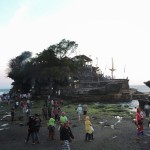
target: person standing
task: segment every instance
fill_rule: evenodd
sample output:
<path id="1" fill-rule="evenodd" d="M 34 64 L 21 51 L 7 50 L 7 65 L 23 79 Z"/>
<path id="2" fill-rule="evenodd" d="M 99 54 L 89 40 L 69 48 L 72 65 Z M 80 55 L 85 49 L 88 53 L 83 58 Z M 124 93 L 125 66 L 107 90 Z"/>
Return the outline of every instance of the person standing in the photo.
<path id="1" fill-rule="evenodd" d="M 60 118 L 60 124 L 63 125 L 64 125 L 64 122 L 65 124 L 68 120 L 67 115 L 66 117 L 65 112 L 62 112 Z"/>
<path id="2" fill-rule="evenodd" d="M 55 138 L 54 139 L 55 133 L 55 120 L 53 116 L 49 119 L 48 123 L 49 137 L 50 140 L 54 140 Z"/>
<path id="3" fill-rule="evenodd" d="M 34 117 L 35 121 L 34 119 L 35 123 L 35 126 L 34 124 L 35 128 L 35 139 L 36 143 L 40 143 L 39 140 L 39 132 L 41 125 L 41 117 L 40 119 L 39 114 L 35 114 L 35 119 Z"/>
<path id="4" fill-rule="evenodd" d="M 70 126 L 69 128 L 69 123 L 67 120 L 66 124 L 65 122 L 60 131 L 60 135 L 61 147 L 62 150 L 70 150 L 70 143 L 72 140 L 73 138 L 74 140 L 74 136 L 72 132 Z"/>
<path id="5" fill-rule="evenodd" d="M 59 115 L 58 107 L 55 106 L 53 112 L 54 118 L 55 116 L 55 121 L 58 121 L 59 118 L 58 113 Z"/>
<path id="6" fill-rule="evenodd" d="M 137 140 L 139 140 L 141 135 L 144 135 L 143 120 L 143 119 L 140 113 L 141 111 L 141 109 L 139 108 L 137 108 L 136 115 L 136 121 L 135 121 L 137 128 Z"/>
<path id="7" fill-rule="evenodd" d="M 35 144 L 35 140 L 34 136 L 35 130 L 35 122 L 34 117 L 30 116 L 29 119 L 28 124 L 27 122 L 28 127 L 28 131 L 26 141 L 25 139 L 25 143 L 28 143 L 30 136 L 32 137 L 32 144 Z"/>
<path id="8" fill-rule="evenodd" d="M 90 117 L 88 116 L 86 116 L 85 121 L 85 133 L 86 131 L 85 136 L 85 141 L 92 141 L 93 139 L 93 132 L 91 126 L 92 128 L 92 122 L 91 124 Z"/>
<path id="9" fill-rule="evenodd" d="M 83 114 L 83 110 L 81 104 L 79 104 L 76 111 L 77 111 L 78 117 L 79 122 L 81 119 L 82 121 L 81 116 Z"/>
<path id="10" fill-rule="evenodd" d="M 68 119 L 66 115 L 65 116 L 65 112 L 62 112 L 60 116 L 59 121 L 60 125 L 58 129 L 60 131 L 64 124 L 65 123 L 69 120 Z"/>
<path id="11" fill-rule="evenodd" d="M 83 115 L 87 115 L 88 108 L 87 104 L 84 104 L 83 107 Z"/>

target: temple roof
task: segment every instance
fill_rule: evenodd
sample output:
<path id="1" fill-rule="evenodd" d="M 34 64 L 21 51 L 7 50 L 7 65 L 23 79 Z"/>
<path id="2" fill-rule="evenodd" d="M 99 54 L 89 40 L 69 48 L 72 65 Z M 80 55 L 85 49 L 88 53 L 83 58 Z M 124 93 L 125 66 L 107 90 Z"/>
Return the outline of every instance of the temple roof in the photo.
<path id="1" fill-rule="evenodd" d="M 85 62 L 89 62 L 93 60 L 92 59 L 84 55 L 79 55 L 72 58 L 75 59 L 81 59 L 85 61 Z"/>

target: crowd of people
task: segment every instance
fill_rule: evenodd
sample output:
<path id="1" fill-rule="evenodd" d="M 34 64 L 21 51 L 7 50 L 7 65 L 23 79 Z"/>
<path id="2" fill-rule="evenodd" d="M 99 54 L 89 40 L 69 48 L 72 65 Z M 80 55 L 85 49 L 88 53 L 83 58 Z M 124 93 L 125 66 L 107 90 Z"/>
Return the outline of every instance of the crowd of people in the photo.
<path id="1" fill-rule="evenodd" d="M 11 119 L 12 123 L 14 121 L 15 111 L 19 108 L 21 108 L 26 118 L 24 123 L 28 128 L 27 137 L 26 135 L 25 143 L 28 143 L 31 136 L 32 141 L 32 144 L 40 143 L 39 137 L 39 133 L 42 121 L 47 122 L 48 134 L 49 141 L 50 140 L 55 140 L 56 128 L 57 127 L 58 127 L 61 146 L 63 150 L 68 150 L 70 149 L 70 145 L 69 143 L 75 138 L 72 132 L 72 130 L 70 126 L 70 121 L 66 115 L 66 113 L 62 110 L 61 106 L 63 105 L 64 101 L 60 99 L 56 100 L 50 99 L 50 95 L 45 101 L 41 111 L 42 116 L 42 120 L 39 114 L 35 113 L 33 116 L 31 112 L 32 105 L 31 101 L 27 98 L 26 101 L 21 101 L 23 100 L 18 101 L 17 98 L 14 102 L 14 107 L 11 108 Z M 88 105 L 86 104 L 80 105 L 82 104 L 78 104 L 75 110 L 77 114 L 77 119 L 79 122 L 84 119 L 85 129 L 85 141 L 91 141 L 95 138 L 93 136 L 94 130 L 91 121 L 90 117 L 88 114 Z M 148 104 L 144 104 L 146 105 L 142 108 L 138 107 L 136 112 L 135 119 L 135 124 L 137 128 L 137 140 L 140 140 L 141 136 L 145 135 L 144 134 L 144 130 L 143 126 L 145 118 L 149 119 L 149 114 L 150 108 Z M 150 127 L 150 121 L 149 123 L 148 127 L 149 125 Z"/>
<path id="2" fill-rule="evenodd" d="M 64 101 L 61 99 L 56 99 L 54 100 L 49 97 L 51 96 L 48 96 L 48 97 L 45 101 L 41 111 L 42 116 L 41 116 L 37 113 L 36 112 L 33 116 L 32 108 L 32 104 L 30 100 L 25 98 L 26 99 L 15 99 L 13 103 L 15 107 L 12 107 L 10 111 L 11 113 L 11 120 L 13 123 L 15 116 L 15 111 L 22 109 L 22 111 L 24 115 L 24 124 L 27 128 L 27 134 L 25 140 L 26 144 L 30 142 L 31 139 L 33 145 L 34 144 L 40 143 L 39 132 L 42 125 L 42 121 L 43 123 L 47 122 L 48 135 L 48 139 L 51 140 L 55 140 L 56 129 L 58 128 L 61 146 L 62 150 L 68 150 L 70 149 L 70 145 L 69 143 L 75 138 L 71 128 L 70 125 L 70 121 L 66 115 L 66 113 L 62 110 L 61 106 L 63 105 Z M 84 120 L 85 122 L 85 141 L 91 141 L 94 139 L 93 136 L 93 129 L 92 124 L 88 115 L 88 108 L 87 104 L 81 105 L 80 103 L 75 110 L 77 114 L 78 121 Z"/>
<path id="3" fill-rule="evenodd" d="M 49 140 L 55 140 L 56 129 L 56 125 L 58 128 L 61 145 L 62 150 L 70 150 L 70 145 L 69 143 L 75 138 L 72 132 L 72 130 L 70 126 L 70 121 L 66 115 L 67 114 L 63 111 L 62 111 L 61 107 L 63 104 L 63 100 L 55 100 L 48 98 L 43 106 L 42 111 L 42 118 L 47 121 L 48 135 Z M 85 141 L 91 141 L 94 139 L 93 136 L 93 132 L 94 132 L 90 118 L 88 115 L 88 108 L 87 104 L 81 105 L 80 103 L 75 110 L 76 110 L 78 121 L 81 121 L 83 118 L 84 116 L 85 122 Z M 31 132 L 31 134 L 33 144 L 34 143 L 37 141 L 35 139 L 34 140 Z M 35 134 L 35 130 L 33 133 Z M 28 137 L 27 140 L 25 141 L 28 141 Z M 36 137 L 38 136 L 34 136 Z M 28 134 L 29 136 L 29 133 Z"/>
<path id="4" fill-rule="evenodd" d="M 32 137 L 32 144 L 40 143 L 39 138 L 39 132 L 41 125 L 41 120 L 38 114 L 33 115 L 35 116 L 29 116 L 29 119 L 27 123 L 28 129 L 27 137 L 25 141 L 25 143 L 28 143 L 30 136 Z"/>
<path id="5" fill-rule="evenodd" d="M 48 101 L 46 101 L 42 109 L 43 119 L 47 120 L 48 119 L 49 140 L 54 140 L 55 138 L 56 123 L 58 126 L 59 134 L 62 147 L 62 150 L 68 150 L 70 149 L 70 145 L 69 143 L 74 139 L 74 135 L 73 134 L 70 126 L 70 122 L 65 112 L 61 110 L 61 105 L 63 105 L 63 100 L 50 100 L 48 97 Z M 80 104 L 79 104 L 76 109 L 76 112 L 78 117 L 78 121 L 81 121 L 82 119 L 81 115 L 82 116 L 84 116 L 85 122 L 85 141 L 91 141 L 94 139 L 93 136 L 93 130 L 91 121 L 89 116 L 87 116 L 88 111 L 88 107 L 87 104 L 82 105 Z"/>

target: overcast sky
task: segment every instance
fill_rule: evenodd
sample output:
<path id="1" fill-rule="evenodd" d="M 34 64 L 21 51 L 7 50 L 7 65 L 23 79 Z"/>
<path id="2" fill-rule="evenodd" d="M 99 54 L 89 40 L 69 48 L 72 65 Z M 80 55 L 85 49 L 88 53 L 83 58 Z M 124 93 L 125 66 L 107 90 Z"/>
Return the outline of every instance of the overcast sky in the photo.
<path id="1" fill-rule="evenodd" d="M 150 42 L 150 0 L 70 0 L 1 0 L 0 3 L 0 77 L 0 88 L 10 88 L 12 80 L 7 78 L 6 75 L 9 60 L 19 55 L 25 51 L 30 51 L 34 54 L 41 52 L 49 46 L 58 43 L 63 39 L 75 41 L 79 45 L 78 48 L 77 54 L 84 54 L 92 58 L 94 67 L 97 63 L 101 70 L 106 75 L 111 75 L 110 71 L 112 58 L 113 58 L 116 71 L 114 73 L 115 78 L 124 78 L 129 77 L 129 85 L 136 85 L 143 84 L 144 81 L 150 80 L 149 58 Z"/>

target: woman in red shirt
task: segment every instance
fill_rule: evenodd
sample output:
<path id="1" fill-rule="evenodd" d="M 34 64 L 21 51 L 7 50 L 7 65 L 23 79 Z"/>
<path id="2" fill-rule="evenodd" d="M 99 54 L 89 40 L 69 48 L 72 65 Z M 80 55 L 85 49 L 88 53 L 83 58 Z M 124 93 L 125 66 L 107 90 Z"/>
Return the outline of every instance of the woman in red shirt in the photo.
<path id="1" fill-rule="evenodd" d="M 139 137 L 139 136 L 144 134 L 143 123 L 143 118 L 140 113 L 141 111 L 141 109 L 139 108 L 137 108 L 136 117 L 137 133 L 138 139 Z"/>

